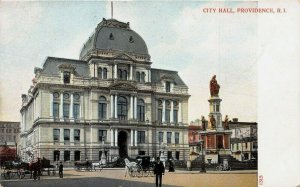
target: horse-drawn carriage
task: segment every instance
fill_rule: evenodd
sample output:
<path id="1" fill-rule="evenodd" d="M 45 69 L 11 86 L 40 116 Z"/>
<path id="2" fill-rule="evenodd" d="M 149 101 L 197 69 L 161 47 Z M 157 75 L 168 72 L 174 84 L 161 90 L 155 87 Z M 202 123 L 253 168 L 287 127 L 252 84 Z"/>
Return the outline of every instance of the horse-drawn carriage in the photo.
<path id="1" fill-rule="evenodd" d="M 152 161 L 150 160 L 150 156 L 140 155 L 136 157 L 137 162 L 132 161 L 131 163 L 127 158 L 124 159 L 125 163 L 125 177 L 127 172 L 132 177 L 136 176 L 138 177 L 147 176 L 154 176 L 154 161 Z"/>
<path id="2" fill-rule="evenodd" d="M 74 163 L 74 169 L 77 171 L 85 170 L 88 171 L 92 171 L 93 167 L 92 166 L 92 162 L 89 161 L 81 162 L 78 161 Z"/>
<path id="3" fill-rule="evenodd" d="M 44 173 L 42 172 L 47 172 L 48 175 L 52 174 L 55 175 L 56 171 L 55 167 L 52 165 L 50 165 L 50 161 L 44 158 L 42 159 L 38 159 L 37 161 L 28 163 L 20 161 L 10 161 L 4 162 L 3 167 L 2 165 L 3 171 L 1 174 L 1 178 L 2 177 L 5 179 L 17 178 L 22 179 L 28 174 L 30 174 L 30 178 L 37 179 Z"/>

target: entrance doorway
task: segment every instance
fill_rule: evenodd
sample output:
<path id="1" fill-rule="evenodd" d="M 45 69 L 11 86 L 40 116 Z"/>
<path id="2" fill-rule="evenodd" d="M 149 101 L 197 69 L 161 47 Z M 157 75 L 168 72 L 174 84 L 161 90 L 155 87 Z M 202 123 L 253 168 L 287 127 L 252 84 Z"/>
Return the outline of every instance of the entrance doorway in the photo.
<path id="1" fill-rule="evenodd" d="M 219 149 L 223 149 L 224 148 L 223 143 L 223 136 L 222 135 L 218 135 L 217 138 L 217 148 Z"/>
<path id="2" fill-rule="evenodd" d="M 118 135 L 118 140 L 119 154 L 120 158 L 123 158 L 128 157 L 128 151 L 127 144 L 128 146 L 127 141 L 128 137 L 126 132 L 124 131 L 120 131 Z"/>

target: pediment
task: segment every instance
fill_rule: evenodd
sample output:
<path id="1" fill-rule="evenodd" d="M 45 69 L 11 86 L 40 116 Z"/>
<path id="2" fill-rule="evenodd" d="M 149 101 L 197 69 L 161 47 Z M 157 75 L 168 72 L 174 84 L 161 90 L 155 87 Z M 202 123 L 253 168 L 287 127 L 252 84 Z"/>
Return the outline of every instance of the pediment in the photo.
<path id="1" fill-rule="evenodd" d="M 137 88 L 136 86 L 128 83 L 123 82 L 121 83 L 116 83 L 110 86 L 110 89 L 119 90 L 136 90 Z"/>

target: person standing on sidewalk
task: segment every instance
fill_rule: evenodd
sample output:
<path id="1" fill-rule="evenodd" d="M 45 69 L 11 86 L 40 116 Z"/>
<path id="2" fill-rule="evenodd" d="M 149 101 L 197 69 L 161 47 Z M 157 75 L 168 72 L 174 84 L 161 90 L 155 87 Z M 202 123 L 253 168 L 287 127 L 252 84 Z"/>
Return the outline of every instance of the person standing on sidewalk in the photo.
<path id="1" fill-rule="evenodd" d="M 59 177 L 62 178 L 63 178 L 63 166 L 62 162 L 60 162 L 59 169 Z"/>
<path id="2" fill-rule="evenodd" d="M 156 176 L 156 187 L 161 187 L 162 185 L 162 175 L 164 174 L 165 170 L 163 163 L 161 162 L 159 157 L 157 157 L 154 169 L 154 173 Z"/>

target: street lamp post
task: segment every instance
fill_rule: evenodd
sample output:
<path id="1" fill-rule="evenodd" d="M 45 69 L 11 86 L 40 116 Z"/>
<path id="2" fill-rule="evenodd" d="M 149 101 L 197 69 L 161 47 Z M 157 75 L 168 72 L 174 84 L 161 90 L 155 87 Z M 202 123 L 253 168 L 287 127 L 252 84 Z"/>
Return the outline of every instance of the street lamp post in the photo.
<path id="1" fill-rule="evenodd" d="M 202 155 L 201 162 L 201 168 L 200 172 L 202 173 L 206 173 L 205 162 L 205 157 L 203 151 L 204 144 L 204 140 L 201 139 L 200 141 L 201 151 L 202 149 L 202 153 L 201 157 Z"/>

